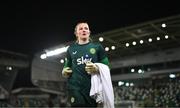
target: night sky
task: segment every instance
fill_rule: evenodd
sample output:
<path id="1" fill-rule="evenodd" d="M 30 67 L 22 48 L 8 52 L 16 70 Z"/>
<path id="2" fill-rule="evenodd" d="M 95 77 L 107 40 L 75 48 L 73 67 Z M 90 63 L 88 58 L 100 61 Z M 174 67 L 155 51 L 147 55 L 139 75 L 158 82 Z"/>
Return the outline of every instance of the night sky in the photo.
<path id="1" fill-rule="evenodd" d="M 66 43 L 64 42 L 75 40 L 74 32 L 74 28 L 77 22 L 83 20 L 88 21 L 92 34 L 96 34 L 115 29 L 125 27 L 144 22 L 160 18 L 172 16 L 180 14 L 180 7 L 178 3 L 173 0 L 170 2 L 165 2 L 165 0 L 160 2 L 152 2 L 152 0 L 149 2 L 144 0 L 144 2 L 134 2 L 131 0 L 125 2 L 121 0 L 112 1 L 102 0 L 91 1 L 83 0 L 65 0 L 67 1 L 59 0 L 57 3 L 52 0 L 31 0 L 14 0 L 10 1 L 8 0 L 4 0 L 4 2 L 1 1 L 0 6 L 0 49 L 21 53 L 29 55 L 33 55 L 47 48 L 53 47 L 59 44 Z M 25 70 L 21 70 L 18 74 L 13 88 L 25 86 L 33 86 L 31 82 L 30 73 L 30 69 Z"/>
<path id="2" fill-rule="evenodd" d="M 59 44 L 69 41 L 71 41 L 75 39 L 73 32 L 75 26 L 78 21 L 83 20 L 89 22 L 90 27 L 92 34 L 100 33 L 123 27 L 129 26 L 135 24 L 156 19 L 175 15 L 180 14 L 180 7 L 175 1 L 167 2 L 150 2 L 146 1 L 142 2 L 134 2 L 126 0 L 126 2 L 122 1 L 118 1 L 115 2 L 111 0 L 113 2 L 102 0 L 91 1 L 65 0 L 67 1 L 59 0 L 58 2 L 43 0 L 38 0 L 30 1 L 26 0 L 22 1 L 16 0 L 10 1 L 6 0 L 0 4 L 0 40 L 0 49 L 8 50 L 25 54 L 32 55 L 46 48 L 52 47 Z"/>

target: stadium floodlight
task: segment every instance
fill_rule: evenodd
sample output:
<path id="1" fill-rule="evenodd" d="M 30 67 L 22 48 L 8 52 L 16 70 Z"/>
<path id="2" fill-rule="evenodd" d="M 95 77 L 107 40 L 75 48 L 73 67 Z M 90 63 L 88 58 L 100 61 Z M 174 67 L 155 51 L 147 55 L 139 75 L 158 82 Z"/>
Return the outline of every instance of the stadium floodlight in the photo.
<path id="1" fill-rule="evenodd" d="M 60 54 L 64 52 L 66 52 L 67 48 L 68 47 L 61 47 L 63 48 L 59 48 L 48 52 L 46 52 L 47 57 L 50 56 L 52 56 Z"/>
<path id="2" fill-rule="evenodd" d="M 166 27 L 166 24 L 164 23 L 160 25 L 164 28 Z"/>
<path id="3" fill-rule="evenodd" d="M 42 59 L 46 59 L 47 58 L 46 54 L 41 54 L 40 58 Z"/>
<path id="4" fill-rule="evenodd" d="M 128 81 L 125 85 L 125 86 L 129 86 L 129 85 Z"/>
<path id="5" fill-rule="evenodd" d="M 169 74 L 170 79 L 171 78 L 175 78 L 177 76 L 174 74 Z"/>
<path id="6" fill-rule="evenodd" d="M 48 57 L 58 55 L 62 53 L 66 52 L 69 46 L 64 47 L 60 48 L 50 51 L 48 51 L 44 54 L 41 54 L 40 58 L 43 59 L 47 58 Z"/>
<path id="7" fill-rule="evenodd" d="M 12 67 L 11 66 L 7 66 L 6 69 L 11 71 L 12 69 Z"/>
<path id="8" fill-rule="evenodd" d="M 143 73 L 143 71 L 144 70 L 140 69 L 139 68 L 138 73 Z"/>
<path id="9" fill-rule="evenodd" d="M 120 81 L 118 82 L 118 86 L 120 86 L 124 85 L 124 82 Z"/>
<path id="10" fill-rule="evenodd" d="M 134 83 L 130 83 L 130 86 L 134 86 Z"/>
<path id="11" fill-rule="evenodd" d="M 160 39 L 160 37 L 157 37 L 158 42 Z"/>
<path id="12" fill-rule="evenodd" d="M 151 42 L 152 42 L 152 38 L 149 38 L 148 41 Z"/>
<path id="13" fill-rule="evenodd" d="M 144 41 L 142 40 L 140 40 L 140 44 L 143 44 Z"/>
<path id="14" fill-rule="evenodd" d="M 168 39 L 170 37 L 167 35 L 165 35 L 165 39 Z"/>
<path id="15" fill-rule="evenodd" d="M 105 51 L 109 51 L 109 47 L 105 47 Z"/>
<path id="16" fill-rule="evenodd" d="M 129 43 L 126 43 L 126 47 L 129 47 Z"/>
<path id="17" fill-rule="evenodd" d="M 103 37 L 99 37 L 99 41 L 102 42 L 103 42 L 104 38 Z"/>
<path id="18" fill-rule="evenodd" d="M 134 45 L 136 45 L 136 42 L 134 41 L 131 43 Z"/>
<path id="19" fill-rule="evenodd" d="M 111 46 L 111 49 L 114 50 L 115 50 L 115 46 Z"/>
<path id="20" fill-rule="evenodd" d="M 60 63 L 64 63 L 64 59 L 62 59 L 61 58 Z"/>
<path id="21" fill-rule="evenodd" d="M 132 67 L 131 72 L 135 72 L 135 68 L 134 70 Z"/>

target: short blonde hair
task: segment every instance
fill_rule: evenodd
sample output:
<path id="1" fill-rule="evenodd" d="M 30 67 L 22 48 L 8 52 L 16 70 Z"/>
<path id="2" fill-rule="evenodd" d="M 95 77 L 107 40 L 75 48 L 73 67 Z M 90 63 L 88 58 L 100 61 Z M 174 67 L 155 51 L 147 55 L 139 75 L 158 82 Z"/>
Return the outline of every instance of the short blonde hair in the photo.
<path id="1" fill-rule="evenodd" d="M 74 33 L 76 37 L 76 42 L 78 42 L 78 38 L 76 34 L 77 29 L 78 25 L 84 23 L 88 25 L 89 26 L 87 22 L 83 21 L 82 21 L 78 23 L 77 23 L 74 30 Z M 89 39 L 92 43 L 92 40 L 89 36 Z"/>
<path id="2" fill-rule="evenodd" d="M 77 23 L 74 30 L 74 34 L 76 35 L 76 33 L 78 25 L 82 24 L 83 23 L 87 24 L 89 26 L 87 22 L 81 22 Z"/>

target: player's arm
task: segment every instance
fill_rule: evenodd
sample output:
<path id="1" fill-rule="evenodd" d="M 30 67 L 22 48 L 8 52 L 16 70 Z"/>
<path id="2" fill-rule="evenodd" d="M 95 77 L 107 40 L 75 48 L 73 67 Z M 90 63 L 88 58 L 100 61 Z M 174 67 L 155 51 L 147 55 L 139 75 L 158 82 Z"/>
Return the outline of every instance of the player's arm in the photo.
<path id="1" fill-rule="evenodd" d="M 98 48 L 98 56 L 99 62 L 104 64 L 108 66 L 110 68 L 111 68 L 109 60 L 105 51 L 102 45 L 100 44 Z"/>
<path id="2" fill-rule="evenodd" d="M 106 65 L 111 69 L 110 63 L 108 57 L 103 58 L 100 62 L 101 63 L 102 63 Z"/>

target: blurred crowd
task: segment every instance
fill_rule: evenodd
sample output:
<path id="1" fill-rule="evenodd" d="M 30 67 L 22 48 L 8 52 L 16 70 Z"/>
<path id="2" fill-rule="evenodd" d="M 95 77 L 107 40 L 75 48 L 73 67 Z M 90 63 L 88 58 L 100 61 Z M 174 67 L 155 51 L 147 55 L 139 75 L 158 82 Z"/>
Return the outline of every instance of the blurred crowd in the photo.
<path id="1" fill-rule="evenodd" d="M 114 86 L 115 100 L 115 104 L 117 104 L 122 101 L 135 101 L 137 107 L 180 107 L 180 80 L 176 79 L 175 81 L 165 82 L 154 82 L 157 83 L 152 85 L 136 86 Z"/>
<path id="2" fill-rule="evenodd" d="M 165 108 L 174 107 L 180 107 L 180 82 L 179 78 L 175 78 L 177 79 L 165 79 L 153 80 L 151 84 L 144 83 L 144 85 L 138 85 L 134 84 L 133 86 L 128 86 L 122 85 L 120 86 L 114 85 L 115 102 L 115 106 L 121 106 L 117 104 L 128 101 L 132 101 L 134 102 L 136 107 L 161 107 Z M 67 103 L 67 96 L 66 94 L 62 95 L 50 94 L 47 96 L 38 96 L 34 95 L 29 96 L 23 95 L 25 96 L 21 97 L 17 95 L 16 96 L 12 95 L 9 99 L 0 99 L 0 107 L 64 107 L 69 106 L 69 103 Z"/>

